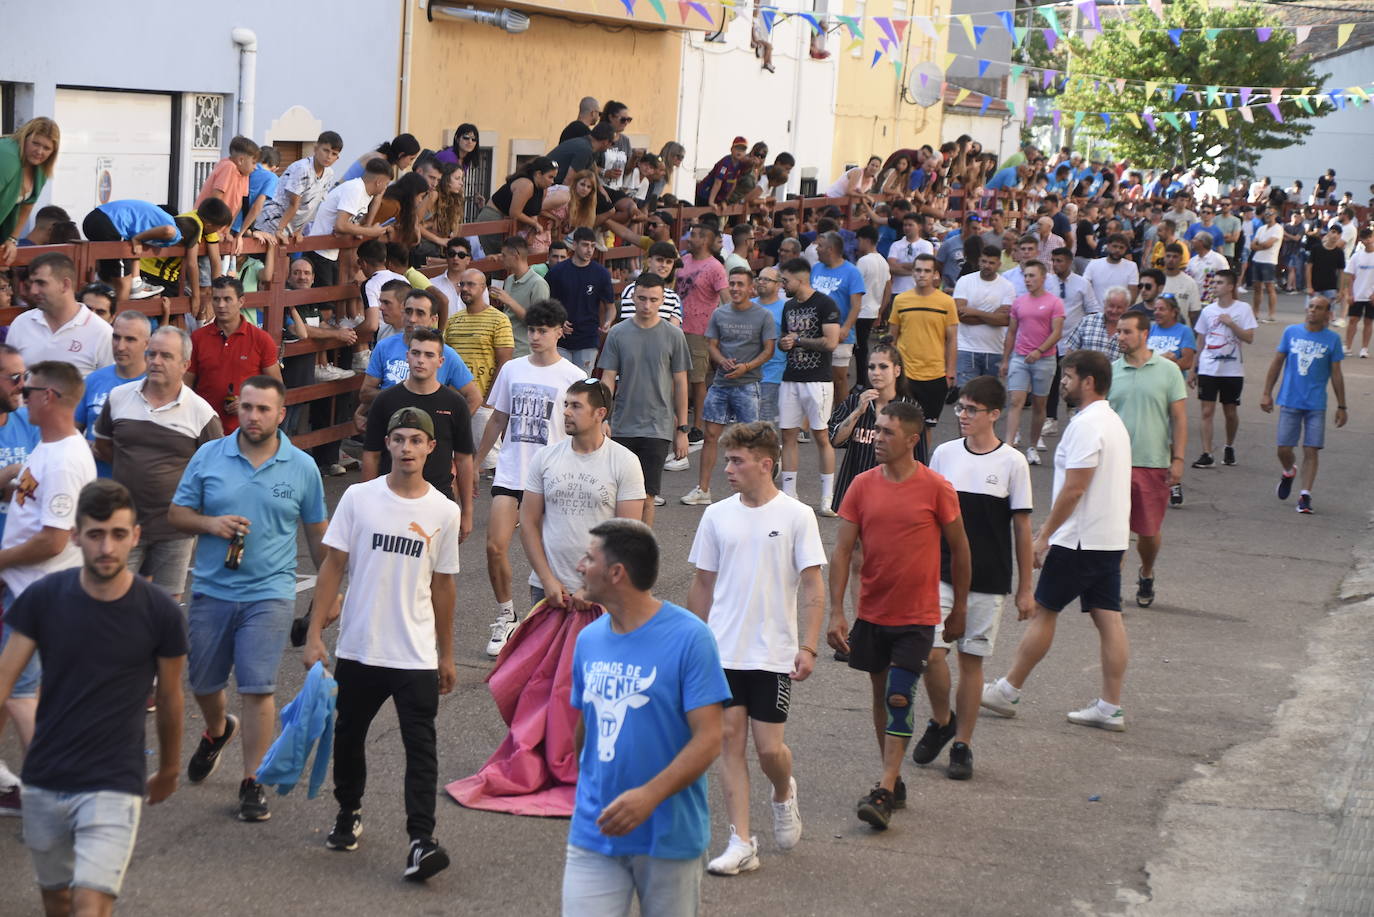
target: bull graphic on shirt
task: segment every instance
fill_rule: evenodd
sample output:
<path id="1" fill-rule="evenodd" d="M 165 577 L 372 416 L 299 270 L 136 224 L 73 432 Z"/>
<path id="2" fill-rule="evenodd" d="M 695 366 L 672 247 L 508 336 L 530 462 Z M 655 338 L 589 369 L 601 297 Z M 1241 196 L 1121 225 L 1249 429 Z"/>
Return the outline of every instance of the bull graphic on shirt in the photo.
<path id="1" fill-rule="evenodd" d="M 600 761 L 609 762 L 615 759 L 617 740 L 629 710 L 642 707 L 651 702 L 647 692 L 656 680 L 656 666 L 647 676 L 641 675 L 638 666 L 600 661 L 584 664 L 584 688 L 582 702 L 592 704 L 596 712 L 597 726 L 597 754 Z"/>
<path id="2" fill-rule="evenodd" d="M 38 482 L 33 476 L 29 468 L 25 467 L 15 485 L 15 499 L 19 506 L 24 506 L 28 499 L 32 498 L 38 486 Z"/>

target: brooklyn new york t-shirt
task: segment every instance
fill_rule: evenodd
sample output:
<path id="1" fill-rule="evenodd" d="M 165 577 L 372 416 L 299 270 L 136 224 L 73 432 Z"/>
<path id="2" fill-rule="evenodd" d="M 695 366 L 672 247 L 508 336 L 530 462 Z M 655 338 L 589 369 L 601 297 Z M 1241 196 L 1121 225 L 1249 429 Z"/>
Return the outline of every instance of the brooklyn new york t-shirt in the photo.
<path id="1" fill-rule="evenodd" d="M 562 415 L 565 395 L 569 386 L 584 379 L 587 375 L 581 368 L 564 358 L 549 366 L 538 366 L 527 356 L 508 361 L 501 369 L 490 394 L 489 403 L 496 410 L 509 416 L 505 436 L 498 458 L 493 482 L 495 486 L 513 490 L 523 490 L 533 456 L 546 445 L 561 442 L 566 436 Z"/>

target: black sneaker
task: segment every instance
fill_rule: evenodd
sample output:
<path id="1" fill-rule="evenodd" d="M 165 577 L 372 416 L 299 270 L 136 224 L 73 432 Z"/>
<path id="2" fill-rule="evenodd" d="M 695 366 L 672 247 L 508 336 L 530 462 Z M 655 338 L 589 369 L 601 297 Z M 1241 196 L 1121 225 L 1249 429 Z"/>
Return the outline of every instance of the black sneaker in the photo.
<path id="1" fill-rule="evenodd" d="M 1227 466 L 1233 466 L 1237 464 L 1234 447 L 1230 445 L 1225 445 L 1223 452 L 1223 458 L 1222 463 Z"/>
<path id="2" fill-rule="evenodd" d="M 899 777 L 896 783 L 893 795 L 892 809 L 906 809 L 907 801 L 907 788 L 903 779 Z"/>
<path id="3" fill-rule="evenodd" d="M 973 773 L 973 758 L 970 747 L 966 743 L 956 742 L 951 746 L 947 776 L 953 780 L 967 780 L 971 778 Z"/>
<path id="4" fill-rule="evenodd" d="M 885 830 L 888 826 L 894 806 L 893 793 L 877 784 L 869 794 L 860 801 L 857 808 L 857 815 L 859 819 L 877 830 Z"/>
<path id="5" fill-rule="evenodd" d="M 424 881 L 451 865 L 448 854 L 433 838 L 414 838 L 411 842 L 403 878 L 413 881 Z"/>
<path id="6" fill-rule="evenodd" d="M 1210 468 L 1214 467 L 1216 463 L 1211 453 L 1204 452 L 1192 463 L 1192 467 L 1197 468 Z"/>
<path id="7" fill-rule="evenodd" d="M 953 737 L 956 731 L 956 718 L 952 710 L 948 723 L 942 726 L 931 719 L 924 733 L 913 748 L 912 759 L 917 765 L 927 765 L 936 759 L 944 747 Z"/>
<path id="8" fill-rule="evenodd" d="M 1142 575 L 1138 575 L 1137 590 L 1135 601 L 1139 607 L 1148 607 L 1153 603 L 1155 596 L 1153 585 L 1154 581 L 1153 577 L 1146 577 Z"/>
<path id="9" fill-rule="evenodd" d="M 1169 506 L 1174 507 L 1180 506 L 1184 504 L 1183 490 L 1181 484 L 1175 484 L 1170 487 Z"/>
<path id="10" fill-rule="evenodd" d="M 1279 482 L 1275 490 L 1276 496 L 1279 500 L 1286 500 L 1290 495 L 1297 472 L 1295 468 L 1291 474 L 1282 474 Z"/>
<path id="11" fill-rule="evenodd" d="M 1313 514 L 1313 509 L 1311 495 L 1303 493 L 1299 495 L 1296 511 L 1302 514 Z"/>
<path id="12" fill-rule="evenodd" d="M 212 738 L 207 733 L 203 734 L 198 746 L 188 762 L 187 776 L 190 783 L 200 783 L 214 773 L 218 766 L 221 753 L 238 730 L 238 718 L 227 714 L 224 734 L 217 738 Z"/>
<path id="13" fill-rule="evenodd" d="M 260 822 L 270 819 L 270 812 L 268 807 L 265 786 L 251 778 L 246 778 L 241 782 L 239 792 L 239 809 L 238 816 L 239 820 L 249 822 Z"/>
<path id="14" fill-rule="evenodd" d="M 341 809 L 337 815 L 335 825 L 326 840 L 326 847 L 331 850 L 346 851 L 356 850 L 358 845 L 358 839 L 362 832 L 363 828 L 360 811 L 349 811 Z"/>
<path id="15" fill-rule="evenodd" d="M 837 662 L 847 663 L 850 657 L 848 653 L 840 650 L 834 650 L 833 657 Z"/>
<path id="16" fill-rule="evenodd" d="M 689 444 L 696 443 L 700 443 L 704 442 L 704 432 L 695 427 L 691 427 L 687 433 Z"/>

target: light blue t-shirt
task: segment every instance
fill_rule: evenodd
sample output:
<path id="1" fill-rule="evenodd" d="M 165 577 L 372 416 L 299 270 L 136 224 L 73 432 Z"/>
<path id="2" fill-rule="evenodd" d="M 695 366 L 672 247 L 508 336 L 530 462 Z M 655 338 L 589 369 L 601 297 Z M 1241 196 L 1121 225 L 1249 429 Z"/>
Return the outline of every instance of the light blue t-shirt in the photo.
<path id="1" fill-rule="evenodd" d="M 1329 328 L 1314 332 L 1300 324 L 1287 326 L 1275 351 L 1286 355 L 1283 376 L 1277 400 L 1280 407 L 1298 410 L 1324 411 L 1326 407 L 1327 388 L 1332 372 L 1332 363 L 1343 360 L 1344 355 L 1340 335 Z"/>
<path id="2" fill-rule="evenodd" d="M 321 476 L 315 461 L 280 432 L 277 454 L 256 469 L 239 451 L 239 434 L 232 434 L 201 446 L 188 464 L 171 502 L 208 516 L 241 515 L 251 520 L 250 531 L 245 537 L 243 561 L 237 570 L 224 567 L 228 540 L 203 533 L 197 540 L 194 568 L 194 591 L 225 601 L 249 602 L 270 599 L 295 600 L 298 523 L 314 524 L 328 521 Z"/>
<path id="3" fill-rule="evenodd" d="M 115 387 L 129 382 L 143 380 L 147 373 L 135 377 L 125 378 L 118 375 L 116 366 L 113 364 L 94 371 L 86 377 L 83 398 L 75 408 L 75 421 L 83 430 L 87 440 L 92 442 L 96 440 L 95 431 L 96 421 L 99 417 L 110 391 Z M 113 477 L 111 464 L 96 459 L 97 477 L 108 478 Z"/>
<path id="4" fill-rule="evenodd" d="M 847 320 L 852 303 L 850 297 L 855 294 L 862 296 L 866 291 L 862 275 L 853 263 L 843 260 L 838 266 L 831 268 L 820 261 L 812 267 L 811 284 L 814 289 L 830 297 L 840 310 L 841 323 Z M 851 328 L 849 334 L 838 343 L 854 344 L 856 340 L 855 330 Z"/>
<path id="5" fill-rule="evenodd" d="M 761 382 L 768 383 L 780 384 L 786 364 L 787 352 L 776 346 L 774 354 L 761 368 L 762 373 Z M 786 301 L 786 297 L 781 297 L 773 303 L 763 303 L 757 297 L 751 301 L 766 309 L 773 315 L 776 328 L 781 329 L 782 325 L 782 311 Z"/>
<path id="6" fill-rule="evenodd" d="M 989 181 L 984 186 L 986 191 L 1007 190 L 1016 188 L 1021 183 L 1016 166 L 1010 166 L 997 171 Z"/>
<path id="7" fill-rule="evenodd" d="M 23 464 L 39 443 L 41 436 L 39 429 L 29 421 L 27 407 L 20 407 L 17 411 L 9 413 L 6 423 L 0 429 L 0 468 L 13 464 Z M 0 535 L 3 535 L 9 501 L 0 501 Z"/>
<path id="8" fill-rule="evenodd" d="M 127 199 L 108 202 L 99 206 L 99 210 L 106 215 L 124 240 L 128 240 L 143 232 L 154 228 L 171 225 L 175 227 L 173 216 L 159 206 L 141 200 Z M 170 241 L 160 240 L 149 245 L 164 246 L 181 243 L 181 235 L 178 229 Z"/>
<path id="9" fill-rule="evenodd" d="M 612 631 L 610 614 L 603 615 L 580 632 L 574 651 L 570 704 L 582 714 L 585 734 L 568 843 L 607 856 L 645 855 L 668 859 L 694 859 L 703 855 L 709 841 L 710 830 L 706 775 L 662 802 L 644 822 L 625 836 L 605 836 L 595 823 L 605 807 L 626 790 L 642 786 L 662 771 L 685 747 L 692 735 L 686 714 L 694 709 L 726 701 L 732 696 L 722 668 L 714 636 L 704 622 L 680 606 L 664 601 L 654 617 L 626 635 Z"/>
<path id="10" fill-rule="evenodd" d="M 365 374 L 378 379 L 382 390 L 406 380 L 410 372 L 406 357 L 407 345 L 403 332 L 389 336 L 375 345 Z M 440 383 L 452 386 L 456 391 L 473 381 L 474 377 L 460 356 L 445 343 L 442 351 L 444 362 L 440 367 L 437 376 Z"/>
<path id="11" fill-rule="evenodd" d="M 250 174 L 247 198 L 249 210 L 260 196 L 266 195 L 267 199 L 271 200 L 275 198 L 280 179 L 277 175 L 260 162 Z M 236 233 L 240 231 L 245 211 L 241 209 L 236 215 L 231 230 Z"/>
<path id="12" fill-rule="evenodd" d="M 1182 349 L 1187 348 L 1197 351 L 1196 338 L 1192 329 L 1182 322 L 1176 322 L 1173 326 L 1164 329 L 1156 323 L 1152 323 L 1149 334 L 1148 345 L 1150 350 L 1158 353 L 1171 355 L 1176 359 L 1182 355 Z"/>

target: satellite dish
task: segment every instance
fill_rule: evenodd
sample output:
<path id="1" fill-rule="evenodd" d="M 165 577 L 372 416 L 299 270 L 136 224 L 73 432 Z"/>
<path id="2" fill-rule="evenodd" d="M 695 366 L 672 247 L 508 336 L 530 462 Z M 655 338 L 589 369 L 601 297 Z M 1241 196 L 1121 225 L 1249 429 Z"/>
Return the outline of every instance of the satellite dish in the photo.
<path id="1" fill-rule="evenodd" d="M 926 109 L 942 102 L 942 85 L 945 79 L 944 71 L 932 62 L 926 62 L 919 65 L 910 72 L 908 87 L 917 104 Z"/>

